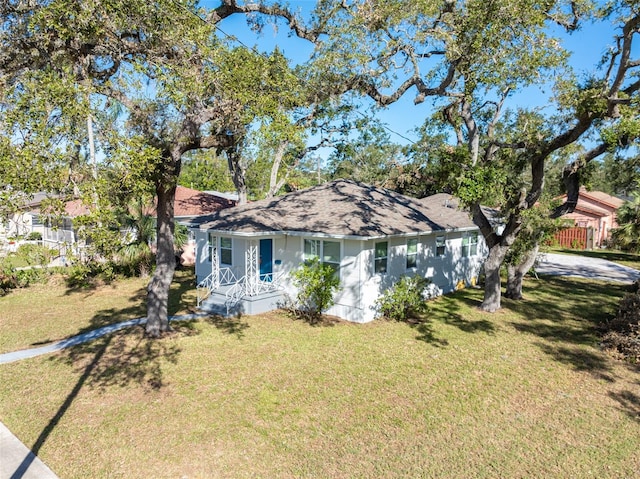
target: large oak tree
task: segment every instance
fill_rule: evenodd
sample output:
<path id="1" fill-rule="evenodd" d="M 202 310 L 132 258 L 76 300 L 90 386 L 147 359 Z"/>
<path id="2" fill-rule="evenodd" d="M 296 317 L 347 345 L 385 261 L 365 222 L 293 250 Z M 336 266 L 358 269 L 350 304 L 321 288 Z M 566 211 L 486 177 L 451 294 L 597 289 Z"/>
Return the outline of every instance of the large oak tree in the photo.
<path id="1" fill-rule="evenodd" d="M 82 87 L 94 108 L 115 102 L 122 107 L 116 126 L 119 130 L 105 153 L 121 152 L 119 142 L 123 142 L 132 155 L 130 169 L 140 174 L 140 181 L 152 183 L 157 200 L 157 249 L 156 268 L 148 287 L 146 332 L 155 338 L 168 329 L 168 295 L 175 268 L 173 204 L 183 155 L 189 151 L 213 148 L 228 155 L 230 167 L 237 165 L 247 130 L 257 118 L 269 115 L 273 119 L 295 102 L 295 78 L 281 54 L 263 55 L 237 44 L 217 32 L 216 24 L 233 14 L 243 12 L 232 4 L 222 4 L 213 11 L 198 10 L 192 1 L 78 1 L 74 0 L 32 1 L 16 0 L 5 5 L 7 12 L 2 39 L 6 54 L 2 56 L 1 72 L 12 72 L 11 81 L 16 92 L 22 95 L 21 81 L 34 71 L 43 71 L 59 82 L 69 80 Z M 136 144 L 145 153 L 140 157 L 133 148 Z M 61 111 L 65 104 L 59 103 L 53 110 Z"/>
<path id="2" fill-rule="evenodd" d="M 589 1 L 518 2 L 473 0 L 464 2 L 425 0 L 412 2 L 363 0 L 359 1 L 326 0 L 318 3 L 318 26 L 323 32 L 316 57 L 319 72 L 332 71 L 335 88 L 360 91 L 381 106 L 389 105 L 410 94 L 417 106 L 430 99 L 432 108 L 426 108 L 425 118 L 448 132 L 438 154 L 439 159 L 453 174 L 452 188 L 469 208 L 489 247 L 489 254 L 484 265 L 486 276 L 485 294 L 481 309 L 495 312 L 500 306 L 501 290 L 500 267 L 522 228 L 525 212 L 534 206 L 543 192 L 546 160 L 552 155 L 587 137 L 598 140 L 566 170 L 566 177 L 597 156 L 613 148 L 626 146 L 637 138 L 637 109 L 640 59 L 634 58 L 632 45 L 638 34 L 639 12 L 635 2 L 610 2 L 601 8 Z M 616 28 L 611 30 L 613 46 L 603 59 L 604 66 L 592 77 L 580 80 L 573 76 L 565 61 L 569 55 L 554 32 L 559 28 L 571 32 L 585 20 L 596 22 L 614 22 Z M 513 108 L 507 118 L 505 113 L 513 94 L 529 86 L 553 84 L 555 79 L 555 115 L 543 115 L 539 112 Z M 496 230 L 482 210 L 481 203 L 491 201 L 501 208 L 504 222 L 502 229 Z M 577 189 L 574 185 L 568 197 L 575 200 Z M 600 52 L 593 52 L 594 64 L 600 60 Z"/>

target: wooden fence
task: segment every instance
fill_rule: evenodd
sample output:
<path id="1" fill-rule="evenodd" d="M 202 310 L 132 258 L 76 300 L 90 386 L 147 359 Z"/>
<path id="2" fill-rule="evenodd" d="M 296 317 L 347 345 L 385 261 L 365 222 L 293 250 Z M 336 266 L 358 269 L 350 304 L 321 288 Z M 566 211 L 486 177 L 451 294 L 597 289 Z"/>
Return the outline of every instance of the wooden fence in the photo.
<path id="1" fill-rule="evenodd" d="M 555 234 L 553 243 L 565 248 L 574 249 L 580 249 L 582 250 L 594 248 L 594 233 L 593 228 L 577 227 L 571 227 L 559 231 Z"/>

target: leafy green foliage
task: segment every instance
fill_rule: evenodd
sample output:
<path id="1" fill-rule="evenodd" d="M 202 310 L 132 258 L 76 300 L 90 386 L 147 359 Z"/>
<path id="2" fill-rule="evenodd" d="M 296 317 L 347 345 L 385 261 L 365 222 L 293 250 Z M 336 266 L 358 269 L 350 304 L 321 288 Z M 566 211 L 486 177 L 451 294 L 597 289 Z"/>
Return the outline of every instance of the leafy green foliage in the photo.
<path id="1" fill-rule="evenodd" d="M 227 192 L 234 191 L 235 187 L 232 181 L 226 159 L 209 151 L 198 151 L 187 155 L 183 160 L 181 172 L 178 182 L 179 185 L 203 191 L 212 191 Z"/>
<path id="2" fill-rule="evenodd" d="M 384 292 L 376 302 L 376 307 L 381 317 L 388 319 L 398 321 L 404 321 L 417 318 L 428 309 L 426 302 L 426 289 L 430 282 L 429 280 L 417 275 L 413 276 L 402 276 L 400 280 Z"/>
<path id="3" fill-rule="evenodd" d="M 88 288 L 100 283 L 111 283 L 117 276 L 113 263 L 108 262 L 91 261 L 87 263 L 75 263 L 66 271 L 65 280 L 67 284 L 70 288 Z"/>
<path id="4" fill-rule="evenodd" d="M 324 311 L 325 311 L 334 304 L 334 296 L 338 292 L 340 281 L 338 276 L 332 267 L 322 264 L 316 257 L 303 265 L 297 270 L 292 273 L 293 283 L 298 290 L 297 296 L 296 313 L 313 321 L 318 321 Z"/>
<path id="5" fill-rule="evenodd" d="M 38 241 L 42 240 L 42 235 L 40 232 L 34 231 L 28 234 L 26 239 L 29 241 Z"/>
<path id="6" fill-rule="evenodd" d="M 614 245 L 625 251 L 640 252 L 640 192 L 636 191 L 632 193 L 632 199 L 621 206 L 617 212 L 617 219 L 619 227 L 612 231 L 612 238 Z"/>
<path id="7" fill-rule="evenodd" d="M 387 186 L 386 181 L 392 173 L 405 160 L 400 146 L 391 142 L 388 133 L 381 124 L 373 120 L 365 118 L 356 121 L 354 126 L 359 133 L 358 137 L 336 145 L 335 151 L 328 157 L 328 164 L 329 174 L 332 179 L 347 178 L 364 183 Z"/>
<path id="8" fill-rule="evenodd" d="M 525 254 L 533 249 L 537 245 L 550 245 L 554 238 L 554 234 L 565 226 L 565 221 L 562 219 L 554 219 L 550 218 L 550 212 L 556 202 L 541 201 L 536 208 L 529 209 L 523 212 L 523 225 L 520 233 L 510 248 L 508 253 L 505 259 L 505 263 L 513 265 L 519 264 Z"/>
<path id="9" fill-rule="evenodd" d="M 16 252 L 16 256 L 24 261 L 27 265 L 34 266 L 32 265 L 45 266 L 50 262 L 52 257 L 53 257 L 54 251 L 42 245 L 29 243 L 27 243 L 19 246 Z"/>
<path id="10" fill-rule="evenodd" d="M 48 277 L 48 271 L 44 268 L 36 268 L 18 269 L 14 268 L 5 262 L 0 262 L 0 296 L 6 294 L 9 290 L 28 287 L 32 284 L 45 281 Z"/>
<path id="11" fill-rule="evenodd" d="M 489 199 L 491 204 L 495 204 L 495 199 L 500 197 L 507 183 L 507 171 L 498 165 L 494 164 L 477 165 L 468 169 L 459 177 L 456 189 L 457 195 L 464 204 L 484 203 Z"/>
<path id="12" fill-rule="evenodd" d="M 605 157 L 601 167 L 601 181 L 598 185 L 602 187 L 594 187 L 591 189 L 603 191 L 613 195 L 619 195 L 630 196 L 640 183 L 640 155 L 629 157 L 610 154 Z"/>

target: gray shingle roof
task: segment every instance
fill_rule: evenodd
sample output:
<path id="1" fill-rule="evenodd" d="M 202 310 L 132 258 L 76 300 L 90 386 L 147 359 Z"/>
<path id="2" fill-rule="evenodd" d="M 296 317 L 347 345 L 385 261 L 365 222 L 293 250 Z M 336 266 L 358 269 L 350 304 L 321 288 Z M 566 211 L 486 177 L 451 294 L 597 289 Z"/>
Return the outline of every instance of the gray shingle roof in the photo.
<path id="1" fill-rule="evenodd" d="M 332 182 L 270 199 L 266 199 L 219 211 L 212 215 L 201 217 L 192 222 L 193 227 L 199 225 L 201 230 L 225 231 L 249 235 L 279 232 L 296 233 L 311 233 L 342 237 L 361 237 L 365 238 L 422 233 L 452 229 L 466 229 L 474 227 L 469 215 L 456 207 L 450 195 L 437 195 L 421 200 L 405 196 L 389 190 L 361 184 L 350 180 L 337 180 Z"/>

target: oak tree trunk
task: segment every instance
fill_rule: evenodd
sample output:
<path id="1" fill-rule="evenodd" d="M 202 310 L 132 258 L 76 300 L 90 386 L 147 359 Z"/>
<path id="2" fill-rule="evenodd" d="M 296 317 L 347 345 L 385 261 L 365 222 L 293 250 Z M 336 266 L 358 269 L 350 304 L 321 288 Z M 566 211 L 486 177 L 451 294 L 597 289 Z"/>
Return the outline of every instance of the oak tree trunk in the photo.
<path id="1" fill-rule="evenodd" d="M 534 264 L 538 253 L 539 247 L 537 244 L 533 249 L 525 253 L 520 263 L 516 265 L 507 264 L 507 286 L 505 294 L 506 298 L 518 300 L 522 299 L 522 283 L 524 277 Z"/>
<path id="2" fill-rule="evenodd" d="M 497 244 L 490 248 L 488 256 L 484 263 L 485 279 L 485 283 L 484 298 L 482 303 L 480 309 L 487 312 L 494 312 L 501 308 L 501 284 L 500 267 L 508 251 L 508 247 L 500 244 Z"/>
<path id="3" fill-rule="evenodd" d="M 229 170 L 238 195 L 238 205 L 246 204 L 247 200 L 246 169 L 242 162 L 242 156 L 239 148 L 235 145 L 226 150 Z"/>
<path id="4" fill-rule="evenodd" d="M 148 336 L 156 338 L 170 329 L 168 319 L 168 303 L 170 286 L 172 282 L 176 266 L 174 246 L 174 203 L 176 186 L 166 188 L 161 185 L 157 189 L 157 241 L 156 268 L 148 286 L 147 305 L 147 317 L 146 332 Z"/>

